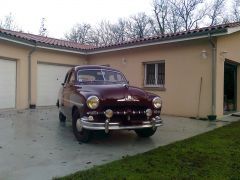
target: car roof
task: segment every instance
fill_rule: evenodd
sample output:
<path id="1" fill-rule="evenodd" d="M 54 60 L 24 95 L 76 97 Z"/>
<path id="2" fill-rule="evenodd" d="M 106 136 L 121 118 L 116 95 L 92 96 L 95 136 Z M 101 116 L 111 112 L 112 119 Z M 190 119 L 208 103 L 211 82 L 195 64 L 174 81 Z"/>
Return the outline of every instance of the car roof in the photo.
<path id="1" fill-rule="evenodd" d="M 108 66 L 100 65 L 83 65 L 79 66 L 76 66 L 73 68 L 75 71 L 87 69 L 105 69 L 115 71 L 120 71 L 115 69 L 114 69 Z"/>

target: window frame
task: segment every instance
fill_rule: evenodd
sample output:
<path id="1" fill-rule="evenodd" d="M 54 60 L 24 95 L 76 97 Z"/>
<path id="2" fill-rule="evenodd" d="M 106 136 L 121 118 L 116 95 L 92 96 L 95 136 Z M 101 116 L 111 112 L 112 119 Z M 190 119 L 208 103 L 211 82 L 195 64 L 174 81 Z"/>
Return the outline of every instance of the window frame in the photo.
<path id="1" fill-rule="evenodd" d="M 165 60 L 161 60 L 157 61 L 151 61 L 142 63 L 144 64 L 144 87 L 149 88 L 165 88 L 165 77 L 166 73 L 165 68 L 166 63 L 165 65 Z M 147 65 L 149 64 L 154 64 L 155 66 L 155 84 L 147 84 Z M 164 64 L 164 84 L 157 84 L 158 80 L 158 73 L 159 69 L 158 68 L 158 64 Z"/>
<path id="2" fill-rule="evenodd" d="M 70 72 L 67 72 L 66 76 L 65 74 L 64 84 L 67 84 Z"/>
<path id="3" fill-rule="evenodd" d="M 69 84 L 74 84 L 76 80 L 74 71 L 72 71 L 69 76 L 68 83 Z"/>

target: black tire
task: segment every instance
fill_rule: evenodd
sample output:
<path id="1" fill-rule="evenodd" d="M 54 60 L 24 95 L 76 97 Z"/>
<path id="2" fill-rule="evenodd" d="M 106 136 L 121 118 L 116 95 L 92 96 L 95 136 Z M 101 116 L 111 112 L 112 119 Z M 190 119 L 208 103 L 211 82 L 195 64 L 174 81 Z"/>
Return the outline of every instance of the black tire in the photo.
<path id="1" fill-rule="evenodd" d="M 77 125 L 76 125 L 78 118 L 79 120 L 80 115 L 78 111 L 76 109 L 73 114 L 72 121 L 72 126 L 74 135 L 79 142 L 83 142 L 85 143 L 90 141 L 91 136 L 91 132 L 89 130 L 82 128 L 82 129 L 80 132 L 77 128 Z"/>
<path id="2" fill-rule="evenodd" d="M 66 120 L 66 116 L 61 112 L 59 112 L 59 121 L 61 122 L 65 122 Z"/>
<path id="3" fill-rule="evenodd" d="M 153 135 L 156 131 L 156 129 L 148 128 L 144 128 L 146 129 L 137 129 L 135 130 L 136 134 L 140 137 L 149 137 Z"/>

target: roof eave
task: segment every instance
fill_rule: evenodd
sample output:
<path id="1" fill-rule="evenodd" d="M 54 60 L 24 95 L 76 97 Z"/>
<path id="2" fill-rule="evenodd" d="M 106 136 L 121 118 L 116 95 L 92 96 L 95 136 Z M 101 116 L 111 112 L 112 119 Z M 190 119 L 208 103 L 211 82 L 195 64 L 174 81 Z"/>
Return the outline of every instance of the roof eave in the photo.
<path id="1" fill-rule="evenodd" d="M 14 38 L 11 36 L 3 34 L 0 35 L 0 40 L 2 40 L 10 42 L 17 44 L 24 45 L 29 47 L 33 47 L 35 46 L 35 42 L 34 41 L 26 40 L 25 40 L 21 38 L 14 37 Z"/>
<path id="2" fill-rule="evenodd" d="M 240 31 L 240 26 L 236 26 L 238 27 L 232 27 L 226 28 L 228 29 L 227 32 L 228 30 L 228 34 L 230 34 Z"/>
<path id="3" fill-rule="evenodd" d="M 204 34 L 198 35 L 184 35 L 184 37 L 178 38 L 180 37 L 174 38 L 161 40 L 153 41 L 155 42 L 149 41 L 151 42 L 147 41 L 146 42 L 139 44 L 127 44 L 123 45 L 120 47 L 107 47 L 102 49 L 100 48 L 95 49 L 87 51 L 87 55 L 91 55 L 103 53 L 108 52 L 118 51 L 122 50 L 138 48 L 142 47 L 158 45 L 165 44 L 180 42 L 194 40 L 199 39 L 208 38 L 208 37 L 210 33 L 212 37 L 221 36 L 228 34 L 228 29 L 222 29 L 224 30 L 219 30 L 216 32 L 211 32 L 211 31 L 203 33 Z"/>
<path id="4" fill-rule="evenodd" d="M 142 47 L 158 45 L 165 44 L 180 42 L 194 40 L 198 39 L 209 38 L 208 37 L 210 33 L 212 37 L 221 36 L 239 31 L 240 31 L 240 27 L 227 27 L 229 28 L 218 29 L 207 31 L 194 33 L 186 34 L 179 36 L 171 37 L 173 36 L 166 37 L 162 39 L 156 39 L 148 40 L 137 42 L 138 41 L 131 43 L 124 43 L 120 45 L 116 45 L 104 47 L 101 48 L 101 47 L 93 49 L 77 49 L 65 47 L 63 47 L 55 45 L 51 45 L 44 43 L 40 43 L 33 40 L 29 40 L 11 36 L 10 35 L 2 34 L 0 32 L 0 39 L 18 44 L 23 45 L 30 47 L 34 47 L 42 49 L 51 50 L 70 53 L 85 55 L 91 55 L 108 52 L 118 51 L 128 49 L 138 48 Z"/>
<path id="5" fill-rule="evenodd" d="M 88 50 L 79 49 L 67 48 L 61 48 L 58 46 L 51 45 L 47 45 L 43 43 L 37 43 L 36 47 L 42 49 L 51 50 L 63 52 L 77 54 L 86 55 L 86 51 Z"/>
<path id="6" fill-rule="evenodd" d="M 78 54 L 84 55 L 86 54 L 86 50 L 82 49 L 80 49 L 66 48 L 68 47 L 64 48 L 65 47 L 61 48 L 60 46 L 49 45 L 44 43 L 37 43 L 36 41 L 30 40 L 25 40 L 21 38 L 11 36 L 3 34 L 0 35 L 0 40 L 2 40 L 10 42 L 17 44 L 22 45 L 29 47 L 34 47 L 42 49 L 51 50 L 59 51 L 64 52 Z"/>

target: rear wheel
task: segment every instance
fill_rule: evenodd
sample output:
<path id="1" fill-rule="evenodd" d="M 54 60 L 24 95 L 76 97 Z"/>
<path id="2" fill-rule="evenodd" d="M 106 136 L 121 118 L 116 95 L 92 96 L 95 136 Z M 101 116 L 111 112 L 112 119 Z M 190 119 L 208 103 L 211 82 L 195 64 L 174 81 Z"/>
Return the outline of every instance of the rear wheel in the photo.
<path id="1" fill-rule="evenodd" d="M 156 131 L 156 129 L 148 128 L 144 128 L 146 129 L 137 129 L 135 130 L 136 134 L 140 137 L 149 137 L 153 135 Z"/>
<path id="2" fill-rule="evenodd" d="M 65 122 L 66 120 L 66 116 L 61 112 L 59 112 L 59 121 L 61 122 Z"/>
<path id="3" fill-rule="evenodd" d="M 74 110 L 72 120 L 72 124 L 73 132 L 77 140 L 81 142 L 89 142 L 91 137 L 91 132 L 89 130 L 82 128 L 81 123 L 79 117 L 80 119 L 80 115 L 78 111 L 79 110 Z"/>

